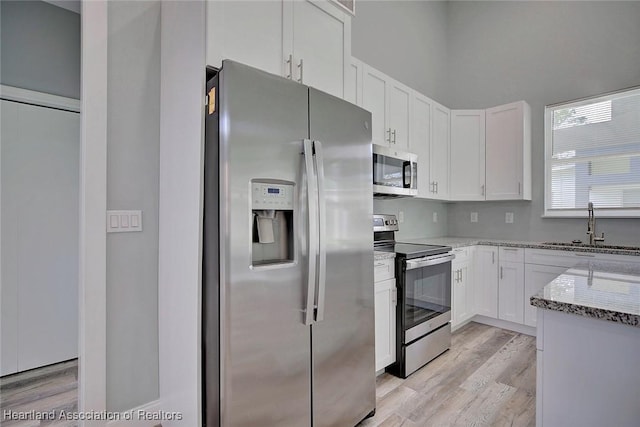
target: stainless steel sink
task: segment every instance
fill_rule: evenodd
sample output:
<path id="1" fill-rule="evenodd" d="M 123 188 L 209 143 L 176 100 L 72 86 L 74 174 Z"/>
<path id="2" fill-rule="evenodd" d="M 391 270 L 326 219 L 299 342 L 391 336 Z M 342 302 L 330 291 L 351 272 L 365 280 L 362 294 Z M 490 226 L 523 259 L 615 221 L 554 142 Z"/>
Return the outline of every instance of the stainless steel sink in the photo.
<path id="1" fill-rule="evenodd" d="M 618 250 L 622 250 L 639 251 L 640 247 L 632 246 L 609 245 L 601 244 L 595 245 L 591 245 L 584 243 L 562 242 L 544 242 L 541 244 L 545 245 L 565 247 L 591 248 L 613 249 Z"/>

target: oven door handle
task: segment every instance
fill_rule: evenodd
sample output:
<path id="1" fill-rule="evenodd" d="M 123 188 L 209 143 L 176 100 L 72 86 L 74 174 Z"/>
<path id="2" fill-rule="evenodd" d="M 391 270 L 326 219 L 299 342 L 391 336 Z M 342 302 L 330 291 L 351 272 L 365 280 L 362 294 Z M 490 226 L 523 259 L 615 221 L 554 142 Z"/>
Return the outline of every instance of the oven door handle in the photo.
<path id="1" fill-rule="evenodd" d="M 423 267 L 431 266 L 445 263 L 450 262 L 455 258 L 455 254 L 451 253 L 443 256 L 422 258 L 415 260 L 406 260 L 406 269 L 410 270 Z"/>

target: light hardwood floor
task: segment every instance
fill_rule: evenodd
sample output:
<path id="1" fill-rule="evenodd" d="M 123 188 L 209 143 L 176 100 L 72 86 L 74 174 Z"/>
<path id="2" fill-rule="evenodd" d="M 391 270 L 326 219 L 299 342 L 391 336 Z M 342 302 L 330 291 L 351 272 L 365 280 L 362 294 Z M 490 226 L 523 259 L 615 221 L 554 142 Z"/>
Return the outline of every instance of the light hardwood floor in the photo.
<path id="1" fill-rule="evenodd" d="M 377 408 L 375 416 L 360 423 L 358 427 L 401 427 L 488 426 L 535 426 L 535 338 L 509 331 L 475 323 L 470 323 L 453 334 L 451 349 L 404 380 L 385 373 L 377 378 Z M 0 410 L 24 411 L 77 410 L 77 360 L 0 378 Z M 75 422 L 8 421 L 0 417 L 2 427 L 74 427 Z"/>
<path id="2" fill-rule="evenodd" d="M 452 348 L 404 380 L 385 373 L 377 377 L 377 404 L 376 415 L 360 423 L 358 427 L 400 427 L 489 426 L 535 426 L 535 410 L 536 356 L 535 337 L 475 323 L 469 323 L 452 335 Z"/>
<path id="3" fill-rule="evenodd" d="M 39 413 L 48 413 L 54 409 L 58 415 L 61 411 L 70 412 L 77 412 L 77 360 L 69 361 L 0 378 L 0 426 L 5 427 L 73 427 L 77 426 L 77 421 L 59 420 L 15 420 L 7 419 L 6 411 L 11 411 L 15 413 L 26 413 L 30 411 L 35 411 Z"/>

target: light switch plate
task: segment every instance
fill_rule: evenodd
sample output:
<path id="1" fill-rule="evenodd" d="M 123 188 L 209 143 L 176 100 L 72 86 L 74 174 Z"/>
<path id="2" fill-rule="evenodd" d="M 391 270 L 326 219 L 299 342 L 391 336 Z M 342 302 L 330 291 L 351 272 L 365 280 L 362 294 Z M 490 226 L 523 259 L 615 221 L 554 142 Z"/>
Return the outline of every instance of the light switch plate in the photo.
<path id="1" fill-rule="evenodd" d="M 142 210 L 107 210 L 107 233 L 133 232 L 142 231 Z"/>
<path id="2" fill-rule="evenodd" d="M 505 223 L 509 223 L 508 224 L 514 223 L 514 213 L 510 212 L 506 212 L 505 217 Z"/>
<path id="3" fill-rule="evenodd" d="M 436 223 L 437 223 L 438 219 L 438 214 L 437 212 L 433 212 L 433 222 Z"/>
<path id="4" fill-rule="evenodd" d="M 471 212 L 470 217 L 470 222 L 475 223 L 479 222 L 478 221 L 478 213 L 476 212 Z"/>

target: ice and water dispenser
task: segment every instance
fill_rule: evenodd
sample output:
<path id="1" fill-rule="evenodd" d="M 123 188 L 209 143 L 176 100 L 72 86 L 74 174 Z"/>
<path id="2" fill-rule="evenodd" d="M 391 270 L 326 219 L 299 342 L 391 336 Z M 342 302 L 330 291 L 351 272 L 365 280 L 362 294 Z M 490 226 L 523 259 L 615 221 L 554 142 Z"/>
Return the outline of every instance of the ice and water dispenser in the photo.
<path id="1" fill-rule="evenodd" d="M 252 265 L 257 266 L 293 262 L 293 219 L 294 197 L 294 184 L 286 181 L 263 179 L 251 181 L 251 200 L 253 236 L 252 243 Z"/>

